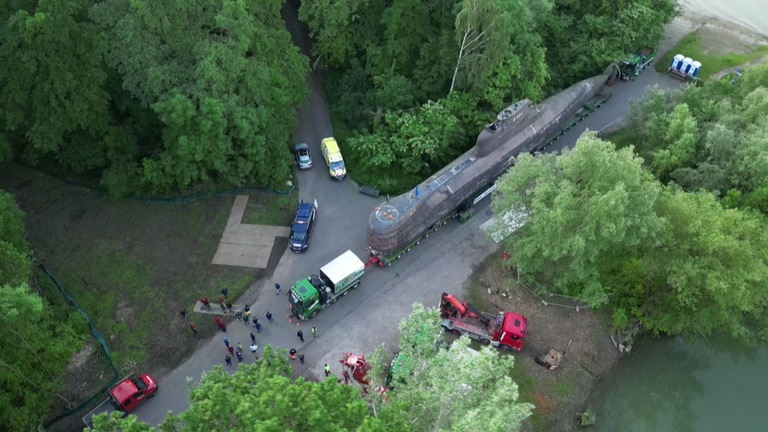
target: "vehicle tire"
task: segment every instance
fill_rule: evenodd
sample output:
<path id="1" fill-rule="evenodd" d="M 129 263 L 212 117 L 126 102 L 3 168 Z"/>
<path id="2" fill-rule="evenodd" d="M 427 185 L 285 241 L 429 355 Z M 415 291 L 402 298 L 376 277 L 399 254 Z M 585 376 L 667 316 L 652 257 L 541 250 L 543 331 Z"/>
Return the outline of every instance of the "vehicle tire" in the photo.
<path id="1" fill-rule="evenodd" d="M 400 255 L 397 255 L 395 259 L 398 260 L 402 257 L 402 254 L 398 254 Z"/>
<path id="2" fill-rule="evenodd" d="M 461 331 L 457 329 L 454 329 L 450 331 L 455 335 L 460 336 L 461 336 L 462 332 Z"/>
<path id="3" fill-rule="evenodd" d="M 423 238 L 425 239 L 429 238 L 430 233 L 428 232 L 425 234 L 424 234 Z"/>
<path id="4" fill-rule="evenodd" d="M 488 339 L 480 339 L 480 342 L 481 344 L 486 346 L 491 344 L 491 341 Z"/>
<path id="5" fill-rule="evenodd" d="M 331 304 L 335 304 L 338 300 L 338 297 L 333 297 L 335 298 L 332 298 L 330 302 Z"/>
<path id="6" fill-rule="evenodd" d="M 146 398 L 150 399 L 154 397 L 156 393 L 153 393 Z"/>
<path id="7" fill-rule="evenodd" d="M 342 292 L 342 296 L 347 296 L 349 294 L 350 290 L 345 291 L 343 294 Z"/>
<path id="8" fill-rule="evenodd" d="M 393 262 L 388 262 L 386 265 L 386 267 L 391 267 L 392 263 Z"/>
<path id="9" fill-rule="evenodd" d="M 351 289 L 355 289 L 359 287 L 360 286 L 360 282 L 359 281 L 355 283 L 351 288 Z"/>
<path id="10" fill-rule="evenodd" d="M 420 244 L 420 240 L 417 240 L 415 244 L 415 245 L 419 245 Z"/>
<path id="11" fill-rule="evenodd" d="M 500 344 L 498 347 L 500 350 L 510 352 L 512 351 L 512 348 L 506 345 Z"/>
<path id="12" fill-rule="evenodd" d="M 314 311 L 309 317 L 309 318 L 313 318 L 316 317 L 319 311 Z"/>
<path id="13" fill-rule="evenodd" d="M 405 253 L 406 253 L 410 252 L 411 248 L 412 247 L 408 247 L 407 249 L 406 247 Z"/>
<path id="14" fill-rule="evenodd" d="M 448 220 L 444 220 L 441 225 L 443 225 L 443 226 L 447 224 L 448 222 Z"/>

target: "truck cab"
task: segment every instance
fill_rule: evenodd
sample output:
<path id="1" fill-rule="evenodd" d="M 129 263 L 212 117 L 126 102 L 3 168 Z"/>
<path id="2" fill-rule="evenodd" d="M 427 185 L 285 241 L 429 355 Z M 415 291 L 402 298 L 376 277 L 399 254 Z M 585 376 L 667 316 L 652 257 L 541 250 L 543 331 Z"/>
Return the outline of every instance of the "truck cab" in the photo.
<path id="1" fill-rule="evenodd" d="M 337 180 L 343 180 L 347 174 L 344 161 L 337 142 L 333 137 L 326 137 L 321 142 L 321 150 L 324 159 L 329 169 L 329 173 L 331 177 Z"/>
<path id="2" fill-rule="evenodd" d="M 109 397 L 103 401 L 95 408 L 86 414 L 82 419 L 86 426 L 89 430 L 93 428 L 93 417 L 100 414 L 109 414 L 115 411 L 119 411 L 126 415 L 132 412 L 144 402 L 148 399 L 153 397 L 158 388 L 156 380 L 150 375 L 146 374 L 142 374 L 137 376 L 125 378 L 119 382 L 108 391 Z"/>
<path id="3" fill-rule="evenodd" d="M 527 319 L 521 315 L 513 312 L 500 313 L 501 324 L 496 328 L 493 336 L 494 344 L 500 348 L 506 350 L 513 350 L 518 352 L 522 350 L 523 344 L 527 330 Z"/>
<path id="4" fill-rule="evenodd" d="M 303 321 L 314 317 L 323 309 L 337 302 L 339 297 L 347 295 L 350 290 L 357 288 L 360 284 L 360 280 L 364 273 L 365 265 L 352 251 L 347 251 L 321 268 L 319 274 L 312 274 L 293 285 L 289 294 L 290 307 L 293 314 Z"/>

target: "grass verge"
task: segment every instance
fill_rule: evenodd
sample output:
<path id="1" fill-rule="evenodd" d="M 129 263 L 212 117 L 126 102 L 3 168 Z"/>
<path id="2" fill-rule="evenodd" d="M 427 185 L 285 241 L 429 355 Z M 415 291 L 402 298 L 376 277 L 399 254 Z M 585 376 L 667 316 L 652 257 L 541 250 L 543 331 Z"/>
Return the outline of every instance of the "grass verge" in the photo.
<path id="1" fill-rule="evenodd" d="M 735 67 L 768 54 L 768 46 L 760 46 L 750 47 L 747 53 L 741 54 L 735 53 L 731 53 L 723 55 L 716 55 L 708 54 L 700 36 L 698 30 L 686 36 L 671 49 L 665 53 L 656 61 L 655 68 L 659 73 L 665 73 L 672 61 L 674 56 L 679 53 L 691 58 L 702 63 L 702 67 L 699 76 L 700 81 L 706 81 L 711 75 L 728 68 Z"/>
<path id="2" fill-rule="evenodd" d="M 248 224 L 268 225 L 277 226 L 287 226 L 291 224 L 298 205 L 298 193 L 295 191 L 289 194 L 284 194 L 262 193 L 252 194 L 252 198 L 249 200 L 247 208 L 243 217 L 243 223 Z"/>

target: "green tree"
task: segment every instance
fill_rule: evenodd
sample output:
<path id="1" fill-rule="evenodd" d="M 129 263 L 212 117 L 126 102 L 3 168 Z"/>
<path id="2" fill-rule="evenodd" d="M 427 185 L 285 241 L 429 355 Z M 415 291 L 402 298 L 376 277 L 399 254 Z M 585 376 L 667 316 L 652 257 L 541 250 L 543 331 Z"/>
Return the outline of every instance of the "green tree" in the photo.
<path id="1" fill-rule="evenodd" d="M 7 430 L 31 430 L 40 426 L 55 399 L 68 403 L 60 393 L 63 388 L 63 378 L 65 367 L 73 353 L 82 346 L 81 337 L 75 334 L 70 325 L 52 320 L 46 303 L 24 283 L 18 286 L 4 285 L 0 287 L 0 386 L 4 389 L 3 397 L 0 397 L 0 420 Z"/>
<path id="2" fill-rule="evenodd" d="M 352 386 L 339 385 L 335 378 L 313 383 L 300 378 L 291 381 L 286 351 L 265 346 L 262 359 L 253 365 L 241 365 L 235 373 L 230 375 L 219 366 L 205 374 L 199 385 L 190 391 L 190 407 L 182 413 L 169 416 L 159 427 L 159 431 L 198 431 L 202 430 L 253 431 L 316 431 L 320 432 L 357 431 L 375 432 L 389 430 L 378 419 L 371 416 L 364 400 L 360 398 L 358 389 Z M 95 430 L 100 432 L 125 430 L 131 432 L 156 430 L 138 421 L 132 416 L 124 419 L 117 416 L 110 418 L 102 415 L 94 418 Z"/>
<path id="3" fill-rule="evenodd" d="M 98 142 L 107 129 L 109 96 L 104 88 L 107 76 L 102 67 L 106 48 L 103 34 L 86 18 L 89 0 L 42 0 L 19 7 L 23 2 L 14 2 L 13 12 L 0 23 L 0 62 L 4 65 L 0 70 L 0 124 L 27 160 L 33 162 L 43 154 L 53 154 L 66 166 L 80 171 L 102 166 L 104 162 L 102 149 Z"/>
<path id="4" fill-rule="evenodd" d="M 765 259 L 768 254 L 768 237 L 764 218 L 750 212 L 737 209 L 724 209 L 710 193 L 686 193 L 670 186 L 657 199 L 657 213 L 667 222 L 661 245 L 647 256 L 649 273 L 646 295 L 638 309 L 642 311 L 639 317 L 645 328 L 654 332 L 704 334 L 723 333 L 745 340 L 765 339 L 768 335 L 768 321 L 765 317 L 768 306 L 768 265 Z"/>
<path id="5" fill-rule="evenodd" d="M 139 165 L 128 164 L 114 175 L 130 177 L 133 169 L 137 169 L 145 187 L 156 192 L 185 189 L 197 185 L 259 183 L 272 186 L 281 185 L 290 174 L 289 139 L 295 123 L 295 106 L 307 99 L 305 82 L 309 62 L 293 44 L 280 15 L 281 0 L 267 0 L 256 3 L 232 0 L 206 0 L 154 2 L 118 0 L 108 0 L 93 6 L 91 16 L 110 37 L 108 64 L 120 72 L 124 88 L 145 107 L 151 108 L 161 123 L 163 144 L 148 142 L 140 150 L 143 159 Z"/>
<path id="6" fill-rule="evenodd" d="M 551 70 L 553 88 L 563 88 L 580 79 L 602 71 L 607 65 L 626 53 L 636 50 L 643 46 L 656 46 L 663 37 L 663 26 L 674 17 L 676 4 L 673 0 L 621 0 L 617 1 L 595 0 L 576 1 L 572 0 L 555 0 L 551 13 L 538 13 L 537 18 L 539 33 L 544 39 L 548 64 Z"/>
<path id="7" fill-rule="evenodd" d="M 533 410 L 532 405 L 518 401 L 518 388 L 508 375 L 514 364 L 514 356 L 501 355 L 494 349 L 486 346 L 479 352 L 469 347 L 469 339 L 463 337 L 454 342 L 448 349 L 439 349 L 436 342 L 440 336 L 439 315 L 437 309 L 426 309 L 420 304 L 415 304 L 411 315 L 400 323 L 401 334 L 400 351 L 409 361 L 411 367 L 399 369 L 395 372 L 403 375 L 394 377 L 397 383 L 395 390 L 388 394 L 389 400 L 384 406 L 384 410 L 397 409 L 414 430 L 466 431 L 475 428 L 480 421 L 484 429 L 495 431 L 516 431 Z"/>
<path id="8" fill-rule="evenodd" d="M 642 160 L 635 156 L 631 147 L 618 150 L 611 143 L 600 140 L 593 134 L 586 134 L 580 138 L 574 149 L 559 156 L 550 154 L 534 156 L 520 155 L 513 168 L 497 180 L 497 189 L 493 196 L 492 207 L 495 214 L 500 215 L 512 211 L 523 211 L 528 214 L 527 222 L 517 235 L 508 237 L 506 247 L 513 252 L 516 265 L 528 276 L 550 284 L 554 291 L 583 298 L 595 305 L 607 302 L 607 295 L 614 287 L 605 285 L 601 273 L 623 265 L 623 259 L 656 244 L 664 222 L 655 214 L 654 205 L 661 186 L 642 168 Z M 505 231 L 504 218 L 499 218 L 496 230 Z"/>
<path id="9" fill-rule="evenodd" d="M 666 127 L 663 132 L 663 148 L 653 152 L 653 160 L 651 164 L 654 174 L 664 181 L 674 170 L 691 166 L 693 162 L 698 138 L 698 127 L 696 121 L 692 116 L 686 104 L 680 104 L 675 107 L 670 115 L 666 117 Z"/>
<path id="10" fill-rule="evenodd" d="M 28 282 L 31 274 L 31 264 L 27 256 L 29 252 L 29 246 L 25 239 L 25 232 L 23 219 L 24 215 L 17 205 L 12 195 L 0 189 L 0 285 L 20 286 Z"/>
<path id="11" fill-rule="evenodd" d="M 428 102 L 417 111 L 385 115 L 384 124 L 371 134 L 361 134 L 348 140 L 349 147 L 358 155 L 367 155 L 363 160 L 363 169 L 367 171 L 372 183 L 381 186 L 388 192 L 399 192 L 394 187 L 412 187 L 433 170 L 432 165 L 435 161 L 442 162 L 447 149 L 451 149 L 459 136 L 458 120 L 440 103 Z M 390 178 L 396 179 L 397 183 L 390 183 L 388 189 L 386 181 Z M 383 180 L 376 180 L 376 174 L 383 174 Z M 438 167 L 443 165 L 434 164 Z"/>

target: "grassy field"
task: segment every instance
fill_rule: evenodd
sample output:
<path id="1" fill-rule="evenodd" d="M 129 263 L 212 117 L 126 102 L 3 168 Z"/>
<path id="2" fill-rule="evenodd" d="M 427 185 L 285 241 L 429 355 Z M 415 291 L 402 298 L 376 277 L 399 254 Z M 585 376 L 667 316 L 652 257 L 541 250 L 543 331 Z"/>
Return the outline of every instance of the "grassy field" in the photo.
<path id="1" fill-rule="evenodd" d="M 655 68 L 658 72 L 665 73 L 676 54 L 680 53 L 702 63 L 699 79 L 705 81 L 712 75 L 722 70 L 738 66 L 766 55 L 768 55 L 768 46 L 743 46 L 730 52 L 718 52 L 711 49 L 707 35 L 702 35 L 701 29 L 686 36 L 669 51 L 663 54 L 655 63 Z"/>
<path id="2" fill-rule="evenodd" d="M 237 298 L 255 281 L 269 275 L 274 269 L 288 241 L 279 238 L 266 270 L 220 266 L 211 264 L 234 201 L 235 195 L 211 196 L 184 203 L 164 201 L 114 200 L 103 192 L 69 184 L 28 168 L 4 163 L 0 171 L 0 188 L 13 194 L 25 214 L 27 237 L 35 256 L 75 299 L 103 336 L 121 373 L 145 371 L 161 376 L 187 358 L 206 337 L 216 332 L 215 323 L 191 312 L 197 300 L 204 296 L 215 299 L 223 287 L 229 288 L 230 297 Z M 74 402 L 86 399 L 98 391 L 112 376 L 109 363 L 85 325 L 78 326 L 84 334 L 85 346 L 68 367 L 67 377 L 68 399 Z M 252 192 L 243 222 L 287 225 L 293 216 L 298 194 L 279 195 Z M 58 316 L 60 311 L 69 309 L 69 320 L 83 322 L 81 315 L 65 303 L 63 296 L 39 273 L 39 284 L 44 290 Z M 194 336 L 179 314 L 184 307 L 201 332 L 198 338 Z"/>

